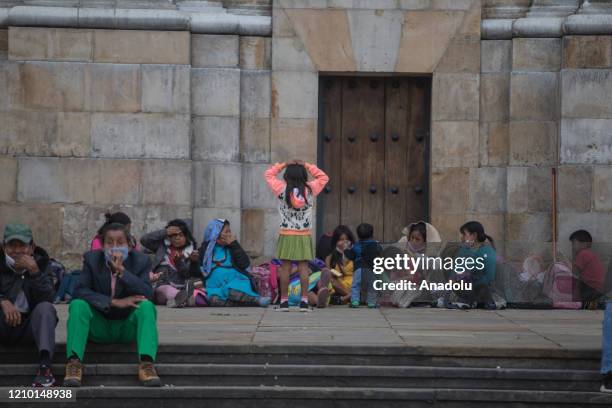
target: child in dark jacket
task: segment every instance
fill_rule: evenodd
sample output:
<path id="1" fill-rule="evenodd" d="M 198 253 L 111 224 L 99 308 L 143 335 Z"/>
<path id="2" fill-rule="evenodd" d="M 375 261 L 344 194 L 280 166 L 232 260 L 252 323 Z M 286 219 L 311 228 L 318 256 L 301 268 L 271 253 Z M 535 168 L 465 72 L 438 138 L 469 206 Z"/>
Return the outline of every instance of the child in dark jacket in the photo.
<path id="1" fill-rule="evenodd" d="M 346 257 L 354 261 L 355 271 L 353 275 L 351 299 L 350 307 L 359 307 L 360 303 L 360 295 L 362 278 L 365 282 L 366 288 L 366 302 L 369 308 L 373 308 L 377 307 L 377 293 L 373 286 L 374 277 L 373 270 L 374 259 L 381 256 L 382 252 L 382 248 L 379 242 L 373 239 L 373 226 L 364 222 L 357 227 L 357 233 L 359 240 L 354 244 L 352 248 L 345 250 Z"/>

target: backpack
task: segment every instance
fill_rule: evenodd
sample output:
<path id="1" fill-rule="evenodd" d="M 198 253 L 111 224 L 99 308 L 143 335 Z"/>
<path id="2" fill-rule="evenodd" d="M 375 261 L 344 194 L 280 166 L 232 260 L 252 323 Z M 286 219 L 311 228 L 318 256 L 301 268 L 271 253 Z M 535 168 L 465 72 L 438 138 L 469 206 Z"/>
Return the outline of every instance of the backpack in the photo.
<path id="1" fill-rule="evenodd" d="M 45 271 L 45 273 L 51 276 L 53 283 L 54 289 L 57 291 L 64 276 L 66 272 L 64 265 L 55 259 L 50 257 L 48 265 Z"/>
<path id="2" fill-rule="evenodd" d="M 575 278 L 573 277 L 571 267 L 562 262 L 556 262 L 548 269 L 545 279 L 543 289 L 543 293 L 551 299 L 553 304 L 553 308 L 562 309 L 580 309 L 582 305 L 580 301 L 573 301 L 574 289 L 576 285 Z"/>
<path id="3" fill-rule="evenodd" d="M 268 297 L 273 301 L 275 300 L 278 291 L 277 276 L 277 265 L 265 263 L 260 265 L 253 267 L 250 272 L 254 282 L 255 290 L 261 297 Z"/>

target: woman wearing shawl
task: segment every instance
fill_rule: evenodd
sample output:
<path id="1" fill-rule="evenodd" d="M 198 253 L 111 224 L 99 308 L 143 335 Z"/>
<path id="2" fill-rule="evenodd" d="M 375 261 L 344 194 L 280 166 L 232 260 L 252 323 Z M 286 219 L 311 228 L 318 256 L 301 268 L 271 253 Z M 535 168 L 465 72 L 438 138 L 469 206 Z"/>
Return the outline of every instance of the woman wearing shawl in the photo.
<path id="1" fill-rule="evenodd" d="M 229 221 L 222 219 L 214 219 L 207 224 L 204 234 L 204 242 L 201 249 L 202 255 L 201 271 L 205 279 L 206 292 L 210 306 L 258 305 L 266 308 L 270 303 L 270 298 L 259 296 L 253 289 L 250 277 L 247 271 L 251 263 L 248 256 L 239 244 L 231 230 Z"/>

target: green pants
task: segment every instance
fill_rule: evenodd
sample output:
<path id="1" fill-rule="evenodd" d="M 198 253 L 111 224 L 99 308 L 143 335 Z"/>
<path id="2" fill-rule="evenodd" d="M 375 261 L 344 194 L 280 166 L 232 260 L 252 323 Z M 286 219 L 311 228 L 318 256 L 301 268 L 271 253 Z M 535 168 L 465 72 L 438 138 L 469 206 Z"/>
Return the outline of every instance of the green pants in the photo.
<path id="1" fill-rule="evenodd" d="M 146 355 L 155 360 L 158 346 L 158 336 L 156 322 L 156 310 L 154 304 L 148 300 L 140 303 L 138 308 L 134 309 L 128 317 L 122 320 L 112 320 L 106 318 L 82 299 L 75 299 L 70 302 L 67 326 L 66 354 L 68 358 L 74 354 L 82 361 L 86 346 L 88 340 L 101 344 L 124 343 L 132 343 L 136 341 L 139 356 Z"/>

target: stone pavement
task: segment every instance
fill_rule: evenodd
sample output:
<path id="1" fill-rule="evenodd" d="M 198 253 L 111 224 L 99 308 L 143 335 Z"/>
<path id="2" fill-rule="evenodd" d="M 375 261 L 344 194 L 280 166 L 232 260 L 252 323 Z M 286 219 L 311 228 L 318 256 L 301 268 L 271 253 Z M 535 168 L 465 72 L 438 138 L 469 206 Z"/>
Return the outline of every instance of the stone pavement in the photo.
<path id="1" fill-rule="evenodd" d="M 386 308 L 370 310 L 366 308 L 354 309 L 336 306 L 307 313 L 292 312 L 286 313 L 277 312 L 270 308 L 206 308 L 172 309 L 158 306 L 158 323 L 160 344 L 283 344 L 342 345 L 395 346 L 465 347 L 500 348 L 504 349 L 597 350 L 601 349 L 601 325 L 604 311 L 542 310 L 505 310 L 499 311 L 471 310 L 467 311 L 423 308 L 402 309 Z M 65 342 L 67 305 L 57 305 L 60 321 L 57 330 L 57 342 Z"/>

